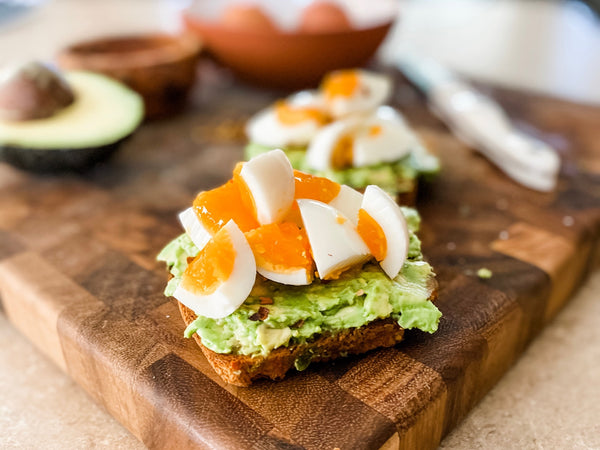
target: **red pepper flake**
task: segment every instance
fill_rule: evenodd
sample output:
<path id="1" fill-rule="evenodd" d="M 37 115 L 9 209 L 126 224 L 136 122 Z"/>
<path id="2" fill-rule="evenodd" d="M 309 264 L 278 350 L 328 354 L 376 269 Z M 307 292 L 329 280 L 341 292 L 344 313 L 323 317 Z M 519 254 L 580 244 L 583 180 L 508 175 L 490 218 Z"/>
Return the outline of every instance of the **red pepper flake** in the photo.
<path id="1" fill-rule="evenodd" d="M 267 318 L 269 314 L 269 310 L 266 308 L 261 306 L 256 313 L 252 314 L 249 318 L 250 320 L 255 321 L 263 321 Z"/>
<path id="2" fill-rule="evenodd" d="M 260 296 L 259 299 L 261 305 L 266 305 L 273 304 L 274 302 L 274 300 L 272 298 L 268 297 L 264 297 Z"/>

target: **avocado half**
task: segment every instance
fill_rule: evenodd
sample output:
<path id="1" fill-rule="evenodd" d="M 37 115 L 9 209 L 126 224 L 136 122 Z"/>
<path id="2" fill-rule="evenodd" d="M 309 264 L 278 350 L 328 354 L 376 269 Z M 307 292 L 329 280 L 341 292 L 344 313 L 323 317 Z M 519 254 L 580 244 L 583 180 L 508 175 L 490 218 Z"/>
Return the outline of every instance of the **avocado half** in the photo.
<path id="1" fill-rule="evenodd" d="M 89 72 L 75 71 L 65 73 L 65 78 L 75 94 L 75 102 L 48 118 L 23 121 L 12 121 L 0 120 L 0 159 L 16 166 L 30 170 L 42 172 L 83 169 L 107 157 L 114 152 L 122 141 L 134 132 L 144 118 L 144 109 L 142 97 L 124 85 L 103 75 Z"/>

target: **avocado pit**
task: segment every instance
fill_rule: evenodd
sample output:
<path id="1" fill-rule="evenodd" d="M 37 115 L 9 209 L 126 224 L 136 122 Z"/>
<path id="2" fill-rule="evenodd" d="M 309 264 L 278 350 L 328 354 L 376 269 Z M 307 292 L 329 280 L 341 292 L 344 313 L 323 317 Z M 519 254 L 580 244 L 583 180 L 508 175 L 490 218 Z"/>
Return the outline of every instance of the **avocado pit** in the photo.
<path id="1" fill-rule="evenodd" d="M 22 65 L 10 67 L 0 73 L 0 119 L 11 121 L 25 121 L 48 118 L 70 105 L 74 102 L 75 98 L 73 91 L 61 75 L 49 67 L 39 62 L 30 62 Z"/>

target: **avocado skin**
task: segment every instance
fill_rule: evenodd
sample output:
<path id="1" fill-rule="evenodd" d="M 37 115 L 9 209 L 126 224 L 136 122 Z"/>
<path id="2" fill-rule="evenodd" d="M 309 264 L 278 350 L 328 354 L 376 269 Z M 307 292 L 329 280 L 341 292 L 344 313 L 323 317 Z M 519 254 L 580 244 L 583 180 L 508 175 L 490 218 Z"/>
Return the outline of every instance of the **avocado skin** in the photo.
<path id="1" fill-rule="evenodd" d="M 19 168 L 38 173 L 75 172 L 82 171 L 91 167 L 97 163 L 105 160 L 112 155 L 123 142 L 131 136 L 131 134 L 113 143 L 100 146 L 84 148 L 37 149 L 14 146 L 4 146 L 0 145 L 0 160 Z"/>

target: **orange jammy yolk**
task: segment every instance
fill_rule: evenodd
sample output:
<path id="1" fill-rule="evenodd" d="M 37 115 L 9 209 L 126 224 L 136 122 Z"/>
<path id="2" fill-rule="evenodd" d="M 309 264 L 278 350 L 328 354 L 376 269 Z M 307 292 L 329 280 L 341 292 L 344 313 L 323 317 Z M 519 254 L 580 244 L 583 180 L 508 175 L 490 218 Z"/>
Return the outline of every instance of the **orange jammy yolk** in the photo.
<path id="1" fill-rule="evenodd" d="M 310 250 L 308 239 L 304 230 L 300 228 L 295 224 L 290 222 L 284 222 L 265 225 L 245 233 L 247 239 L 254 254 L 258 266 L 272 271 L 283 272 L 297 270 L 303 268 L 312 273 L 313 269 L 313 262 Z"/>
<path id="2" fill-rule="evenodd" d="M 336 197 L 339 193 L 341 188 L 339 184 L 326 178 L 312 175 L 296 170 L 294 170 L 295 186 L 295 199 L 312 199 L 328 203 Z"/>
<path id="3" fill-rule="evenodd" d="M 341 188 L 339 184 L 332 181 L 327 178 L 308 174 L 294 169 L 295 187 L 295 199 L 312 199 L 327 203 L 331 202 L 339 193 Z M 299 208 L 295 200 L 285 220 L 302 226 L 302 220 Z"/>
<path id="4" fill-rule="evenodd" d="M 257 214 L 256 205 L 252 194 L 249 188 L 244 180 L 240 174 L 244 164 L 245 163 L 241 162 L 236 164 L 235 168 L 234 168 L 232 181 L 238 188 L 240 196 L 240 208 L 244 208 L 244 210 L 249 212 L 251 216 L 255 223 L 259 226 L 259 224 L 256 218 Z M 249 231 L 244 229 L 240 225 L 240 229 L 245 232 L 245 231 Z"/>
<path id="5" fill-rule="evenodd" d="M 374 125 L 369 128 L 368 136 L 373 137 L 380 135 L 382 132 L 382 126 L 380 125 Z"/>
<path id="6" fill-rule="evenodd" d="M 194 201 L 193 206 L 197 216 L 206 229 L 213 235 L 232 218 L 243 232 L 248 231 L 259 226 L 251 209 L 248 209 L 244 201 L 244 192 L 235 181 L 231 180 L 221 186 L 209 191 L 201 192 Z"/>
<path id="7" fill-rule="evenodd" d="M 354 139 L 349 135 L 345 135 L 340 138 L 336 143 L 332 153 L 331 159 L 331 163 L 332 167 L 336 169 L 340 169 L 348 167 L 352 167 L 353 163 L 353 155 Z"/>
<path id="8" fill-rule="evenodd" d="M 316 122 L 321 125 L 327 124 L 330 120 L 326 113 L 314 107 L 305 107 L 293 106 L 283 100 L 275 103 L 275 110 L 277 118 L 280 123 L 287 125 L 294 125 L 311 120 Z"/>
<path id="9" fill-rule="evenodd" d="M 218 287 L 228 280 L 233 271 L 236 254 L 230 235 L 226 230 L 221 230 L 211 239 L 187 267 L 182 278 L 182 287 L 189 292 L 199 295 L 209 295 L 216 291 Z"/>
<path id="10" fill-rule="evenodd" d="M 385 257 L 387 253 L 387 241 L 384 233 L 381 227 L 365 210 L 361 208 L 358 213 L 358 220 L 357 231 L 362 238 L 377 261 L 382 261 Z"/>
<path id="11" fill-rule="evenodd" d="M 327 99 L 332 99 L 336 97 L 341 97 L 348 98 L 352 96 L 359 87 L 360 81 L 359 74 L 354 70 L 344 70 L 335 72 L 327 76 L 326 77 L 321 88 Z"/>

